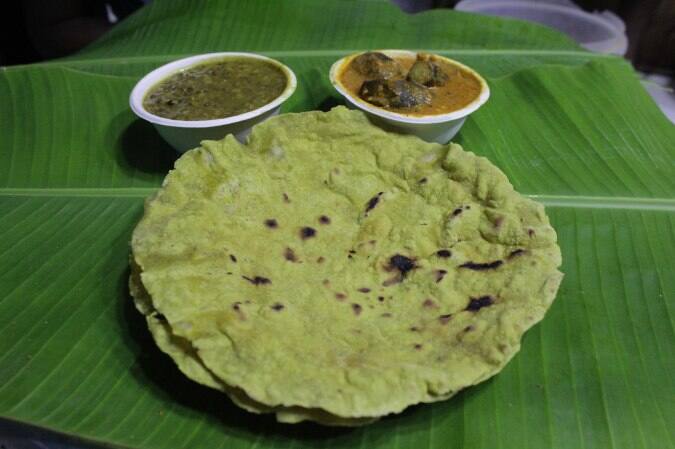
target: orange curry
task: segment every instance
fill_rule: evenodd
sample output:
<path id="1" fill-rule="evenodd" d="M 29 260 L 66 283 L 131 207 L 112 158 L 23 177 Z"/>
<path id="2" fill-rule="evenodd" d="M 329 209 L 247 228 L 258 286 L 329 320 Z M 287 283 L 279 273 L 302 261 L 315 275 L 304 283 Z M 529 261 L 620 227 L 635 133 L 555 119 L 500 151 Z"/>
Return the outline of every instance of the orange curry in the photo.
<path id="1" fill-rule="evenodd" d="M 468 71 L 444 60 L 430 55 L 431 60 L 447 75 L 447 82 L 439 86 L 427 87 L 432 100 L 427 104 L 418 104 L 412 107 L 400 107 L 372 105 L 389 111 L 414 116 L 438 115 L 461 109 L 477 98 L 481 91 L 481 85 L 478 79 Z M 339 80 L 352 96 L 363 99 L 360 93 L 362 86 L 368 78 L 354 68 L 353 60 L 344 67 L 338 75 Z M 392 57 L 407 73 L 416 61 L 416 57 Z"/>

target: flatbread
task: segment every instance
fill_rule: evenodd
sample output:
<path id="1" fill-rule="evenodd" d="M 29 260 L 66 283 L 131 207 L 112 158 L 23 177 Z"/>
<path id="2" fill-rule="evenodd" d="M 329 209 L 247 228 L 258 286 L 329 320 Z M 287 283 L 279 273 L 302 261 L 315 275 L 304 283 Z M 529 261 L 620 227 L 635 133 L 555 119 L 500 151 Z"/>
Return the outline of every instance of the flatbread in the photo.
<path id="1" fill-rule="evenodd" d="M 186 376 L 203 385 L 222 391 L 238 406 L 250 412 L 258 414 L 265 413 L 274 413 L 278 421 L 286 423 L 298 423 L 304 421 L 314 421 L 325 425 L 340 426 L 358 426 L 372 422 L 375 419 L 363 418 L 341 418 L 318 409 L 304 409 L 300 407 L 270 407 L 255 401 L 248 397 L 243 390 L 229 386 L 221 381 L 210 372 L 201 361 L 196 351 L 189 341 L 173 334 L 165 318 L 154 309 L 151 298 L 144 287 L 140 278 L 140 269 L 132 259 L 131 264 L 131 274 L 129 280 L 129 290 L 139 311 L 145 316 L 148 327 L 158 347 L 165 353 L 171 357 L 179 368 Z"/>
<path id="2" fill-rule="evenodd" d="M 277 419 L 291 422 L 308 419 L 336 425 L 361 424 L 418 403 L 442 400 L 497 373 L 519 349 L 522 334 L 543 317 L 554 298 L 563 275 L 556 268 L 562 263 L 555 233 L 540 205 L 515 192 L 504 174 L 487 160 L 454 145 L 440 145 L 386 132 L 370 124 L 362 113 L 339 107 L 331 111 L 281 115 L 255 127 L 246 146 L 229 137 L 219 142 L 209 141 L 180 157 L 159 192 L 147 202 L 144 217 L 132 234 L 133 260 L 148 296 L 134 295 L 159 346 L 170 355 L 186 375 L 201 383 L 225 391 L 238 404 L 252 411 L 277 413 Z M 161 316 L 161 324 L 152 324 L 156 315 Z"/>

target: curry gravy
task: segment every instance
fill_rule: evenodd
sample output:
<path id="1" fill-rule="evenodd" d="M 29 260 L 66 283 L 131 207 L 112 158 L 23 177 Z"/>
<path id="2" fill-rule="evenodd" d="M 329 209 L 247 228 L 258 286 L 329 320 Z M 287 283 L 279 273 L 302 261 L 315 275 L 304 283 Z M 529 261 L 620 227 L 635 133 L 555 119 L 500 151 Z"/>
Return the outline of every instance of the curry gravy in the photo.
<path id="1" fill-rule="evenodd" d="M 409 108 L 381 107 L 379 108 L 406 115 L 415 116 L 440 115 L 461 109 L 469 104 L 477 98 L 481 91 L 481 83 L 472 73 L 446 61 L 440 58 L 433 58 L 433 62 L 439 65 L 442 71 L 448 75 L 448 80 L 445 85 L 436 87 L 428 87 L 432 99 L 430 104 L 424 104 Z M 368 79 L 355 70 L 350 62 L 340 70 L 337 78 L 353 97 L 359 98 L 359 91 L 363 83 Z M 391 57 L 403 67 L 406 74 L 415 62 L 415 57 Z"/>

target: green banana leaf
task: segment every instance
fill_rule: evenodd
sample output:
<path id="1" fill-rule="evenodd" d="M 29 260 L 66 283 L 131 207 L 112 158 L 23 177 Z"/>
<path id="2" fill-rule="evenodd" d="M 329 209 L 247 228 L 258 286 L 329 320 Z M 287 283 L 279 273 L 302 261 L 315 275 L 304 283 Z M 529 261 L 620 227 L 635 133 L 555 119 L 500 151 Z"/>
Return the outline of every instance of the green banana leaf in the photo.
<path id="1" fill-rule="evenodd" d="M 675 130 L 641 87 L 629 64 L 618 58 L 589 53 L 556 32 L 535 25 L 443 10 L 407 15 L 385 1 L 310 0 L 202 1 L 155 1 L 114 28 L 109 34 L 75 56 L 45 63 L 0 69 L 0 417 L 9 422 L 49 429 L 94 444 L 133 448 L 352 448 L 675 448 L 675 302 Z M 501 374 L 444 402 L 414 407 L 361 429 L 332 429 L 309 424 L 291 426 L 241 411 L 220 394 L 187 380 L 155 346 L 130 299 L 126 285 L 130 233 L 142 213 L 143 199 L 157 188 L 177 157 L 148 124 L 136 119 L 128 107 L 128 95 L 135 82 L 150 69 L 185 55 L 215 51 L 258 51 L 290 65 L 298 76 L 298 90 L 285 106 L 287 112 L 329 108 L 340 102 L 326 78 L 331 62 L 352 51 L 373 48 L 427 49 L 460 60 L 484 74 L 492 89 L 490 101 L 468 119 L 457 139 L 465 148 L 489 158 L 507 174 L 517 189 L 544 203 L 559 236 L 566 276 L 554 304 L 544 321 L 526 334 L 521 351 Z"/>

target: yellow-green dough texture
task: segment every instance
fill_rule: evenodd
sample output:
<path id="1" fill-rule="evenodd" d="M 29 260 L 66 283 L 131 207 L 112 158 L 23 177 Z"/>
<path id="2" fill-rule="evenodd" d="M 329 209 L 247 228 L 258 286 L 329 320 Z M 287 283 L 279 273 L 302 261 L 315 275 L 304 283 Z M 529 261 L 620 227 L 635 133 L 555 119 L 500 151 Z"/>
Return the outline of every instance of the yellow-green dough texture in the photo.
<path id="1" fill-rule="evenodd" d="M 225 392 L 241 407 L 259 413 L 271 412 L 284 422 L 311 420 L 334 425 L 361 425 L 417 403 L 442 400 L 499 372 L 519 349 L 523 332 L 542 319 L 555 297 L 562 275 L 557 269 L 562 261 L 555 233 L 541 205 L 516 193 L 504 174 L 490 162 L 454 144 L 440 145 L 384 131 L 370 124 L 364 114 L 339 107 L 331 111 L 281 115 L 255 127 L 246 145 L 229 136 L 221 141 L 208 141 L 181 156 L 157 193 L 146 202 L 144 215 L 133 233 L 131 291 L 158 344 L 190 379 Z"/>

